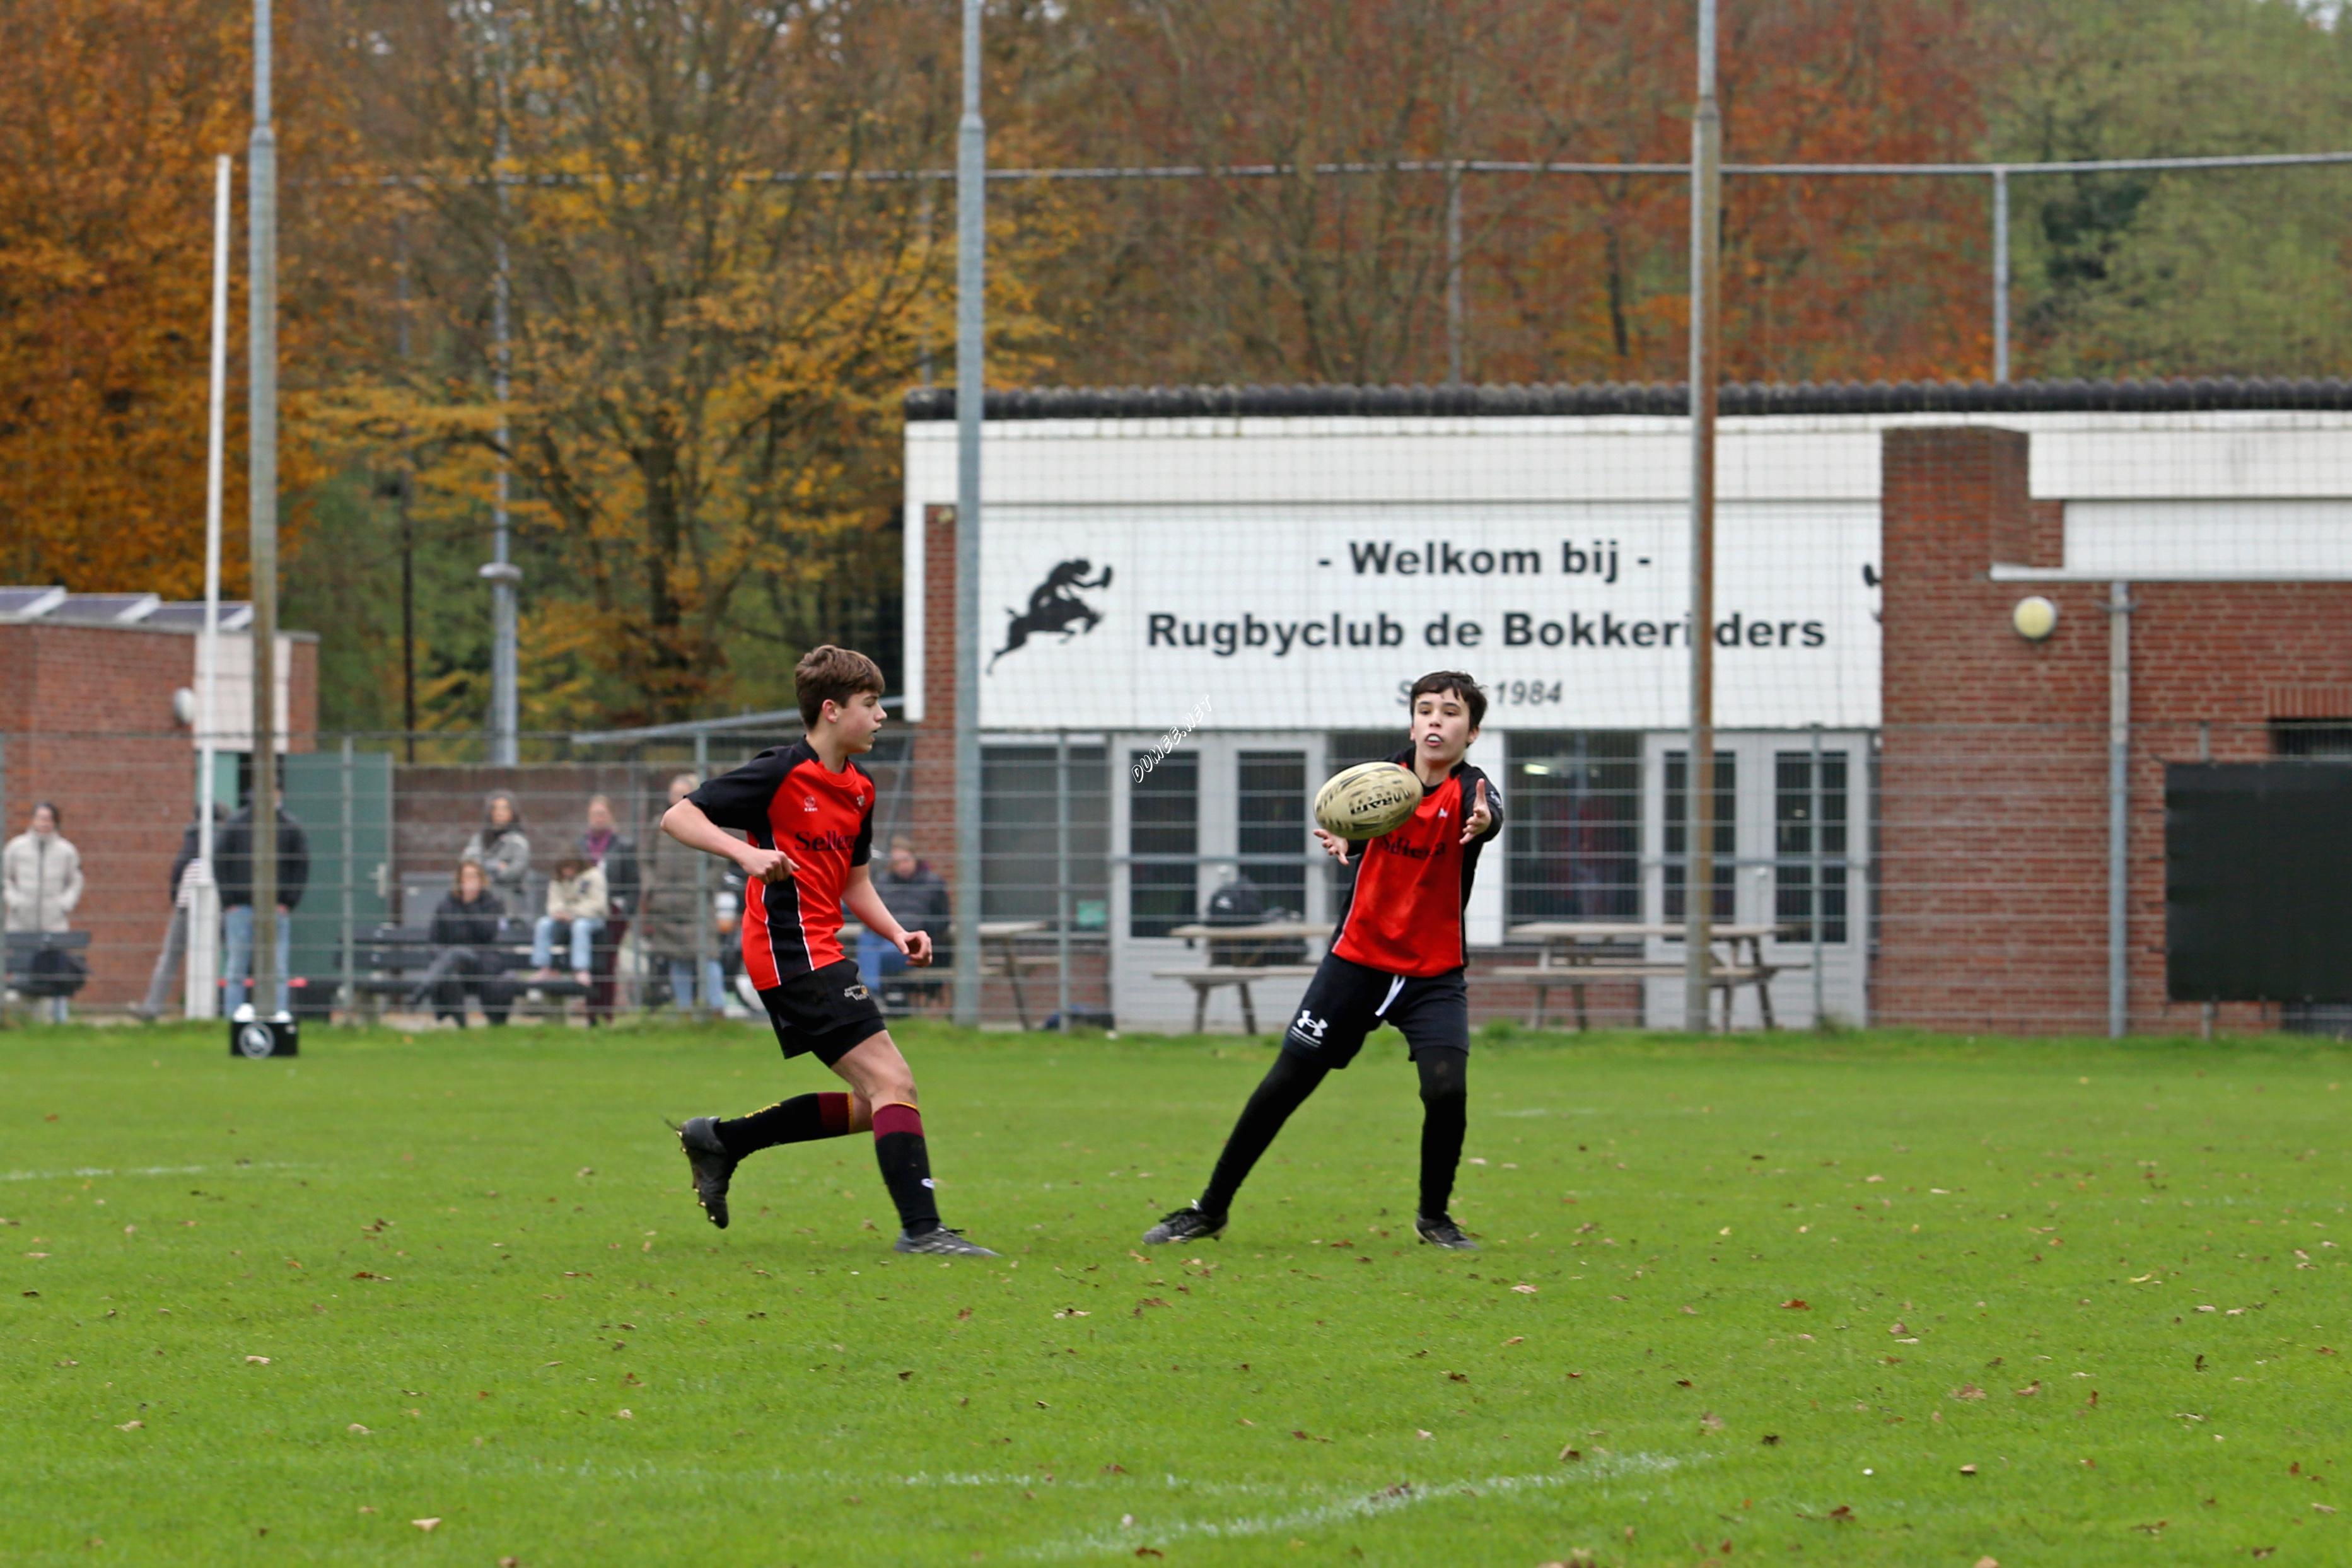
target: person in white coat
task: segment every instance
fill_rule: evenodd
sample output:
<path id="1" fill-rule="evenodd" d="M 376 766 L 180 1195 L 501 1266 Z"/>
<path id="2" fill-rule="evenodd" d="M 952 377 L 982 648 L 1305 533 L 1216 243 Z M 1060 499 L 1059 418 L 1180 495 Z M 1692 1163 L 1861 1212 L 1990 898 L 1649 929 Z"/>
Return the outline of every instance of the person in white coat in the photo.
<path id="1" fill-rule="evenodd" d="M 5 929 L 10 933 L 62 933 L 69 929 L 70 917 L 84 891 L 85 882 L 77 848 L 61 835 L 59 812 L 53 803 L 43 801 L 35 806 L 27 831 L 8 841 L 0 853 L 0 884 L 5 886 Z M 54 1021 L 64 1022 L 68 1009 L 66 997 L 49 998 Z"/>

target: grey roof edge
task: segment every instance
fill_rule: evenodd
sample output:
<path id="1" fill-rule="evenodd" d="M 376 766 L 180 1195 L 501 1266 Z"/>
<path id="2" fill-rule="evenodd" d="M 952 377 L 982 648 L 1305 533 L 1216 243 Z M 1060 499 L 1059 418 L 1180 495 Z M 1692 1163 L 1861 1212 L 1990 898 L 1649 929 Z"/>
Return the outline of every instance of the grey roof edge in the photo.
<path id="1" fill-rule="evenodd" d="M 985 395 L 986 418 L 994 421 L 1212 417 L 1370 417 L 1680 416 L 1689 412 L 1685 382 L 1355 386 L 1333 384 L 993 389 Z M 2156 413 L 2352 410 L 2352 379 L 2219 378 L 2158 380 L 1980 382 L 1727 383 L 1719 392 L 1719 413 L 1733 416 L 2048 413 Z M 908 392 L 902 405 L 908 423 L 936 423 L 954 418 L 954 389 L 930 386 Z"/>

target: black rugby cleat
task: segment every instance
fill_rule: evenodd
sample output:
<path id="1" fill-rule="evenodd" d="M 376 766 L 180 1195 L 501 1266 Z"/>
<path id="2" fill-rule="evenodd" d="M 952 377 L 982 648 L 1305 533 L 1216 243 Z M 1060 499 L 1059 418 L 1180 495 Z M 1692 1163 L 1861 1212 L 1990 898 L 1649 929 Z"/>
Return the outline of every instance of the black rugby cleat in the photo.
<path id="1" fill-rule="evenodd" d="M 740 1162 L 726 1152 L 715 1131 L 716 1117 L 698 1115 L 673 1128 L 689 1164 L 693 1190 L 711 1224 L 723 1230 L 729 1224 L 728 1191 L 731 1176 Z"/>

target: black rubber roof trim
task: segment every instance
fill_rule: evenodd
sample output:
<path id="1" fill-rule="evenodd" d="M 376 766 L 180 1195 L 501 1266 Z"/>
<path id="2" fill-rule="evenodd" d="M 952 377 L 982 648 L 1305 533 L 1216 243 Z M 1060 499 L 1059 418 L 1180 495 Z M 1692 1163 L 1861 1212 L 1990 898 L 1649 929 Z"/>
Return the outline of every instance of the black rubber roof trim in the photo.
<path id="1" fill-rule="evenodd" d="M 1211 417 L 1633 415 L 1680 416 L 1687 412 L 1687 392 L 1683 382 L 1505 385 L 1356 386 L 1333 384 L 1004 389 L 987 392 L 986 417 L 993 421 Z M 2352 379 L 2197 378 L 2153 381 L 2090 381 L 1729 383 L 1719 393 L 1719 411 L 1726 415 L 1752 415 L 2352 410 Z M 904 414 L 910 423 L 952 420 L 954 390 L 936 387 L 908 392 Z"/>

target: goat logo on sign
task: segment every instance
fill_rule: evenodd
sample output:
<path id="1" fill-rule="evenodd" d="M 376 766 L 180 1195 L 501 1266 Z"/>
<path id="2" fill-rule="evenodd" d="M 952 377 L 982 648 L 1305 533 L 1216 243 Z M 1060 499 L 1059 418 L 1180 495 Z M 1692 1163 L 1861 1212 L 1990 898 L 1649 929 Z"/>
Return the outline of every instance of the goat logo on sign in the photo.
<path id="1" fill-rule="evenodd" d="M 1006 610 L 1010 619 L 1004 644 L 991 656 L 988 667 L 992 673 L 997 660 L 1024 646 L 1031 636 L 1057 632 L 1065 643 L 1096 628 L 1103 615 L 1076 593 L 1078 589 L 1097 590 L 1108 588 L 1113 580 L 1112 568 L 1105 564 L 1097 577 L 1088 578 L 1093 567 L 1091 560 L 1082 558 L 1059 561 L 1030 593 L 1026 612 Z"/>

